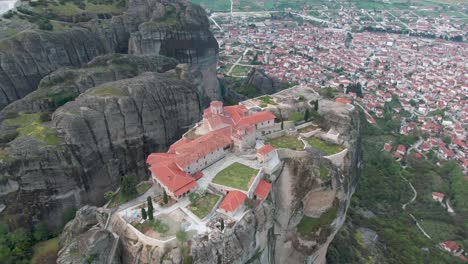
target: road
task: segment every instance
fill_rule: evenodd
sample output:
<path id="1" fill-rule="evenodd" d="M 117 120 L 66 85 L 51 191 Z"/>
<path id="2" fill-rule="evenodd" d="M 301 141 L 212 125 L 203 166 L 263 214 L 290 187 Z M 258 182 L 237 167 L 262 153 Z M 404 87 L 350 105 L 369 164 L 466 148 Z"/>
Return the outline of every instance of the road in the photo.
<path id="1" fill-rule="evenodd" d="M 215 26 L 219 28 L 221 32 L 225 32 L 224 31 L 220 26 L 214 19 L 211 15 L 209 18 L 215 25 Z"/>
<path id="2" fill-rule="evenodd" d="M 402 205 L 402 209 L 405 210 L 406 210 L 406 206 L 412 203 L 416 200 L 417 196 L 417 192 L 416 190 L 409 180 L 408 181 L 405 177 L 401 176 L 409 185 L 411 188 L 414 194 L 413 198 L 408 202 Z M 414 216 L 410 213 L 409 214 L 410 216 L 413 220 L 418 228 L 427 238 L 432 239 L 422 227 Z"/>
<path id="3" fill-rule="evenodd" d="M 215 17 L 226 16 L 231 16 L 235 17 L 242 16 L 263 16 L 268 15 L 272 13 L 278 13 L 282 11 L 259 11 L 257 12 L 216 12 L 211 15 L 211 16 Z"/>
<path id="4" fill-rule="evenodd" d="M 251 50 L 251 48 L 245 48 L 247 49 L 243 52 L 242 57 L 241 55 L 235 63 L 234 63 L 226 74 L 227 75 L 232 77 L 231 73 L 234 68 L 235 67 L 241 64 L 238 63 L 242 60 L 242 59 L 245 55 L 246 57 L 247 52 Z M 234 77 L 246 77 L 244 76 L 232 76 Z"/>
<path id="5" fill-rule="evenodd" d="M 312 20 L 315 21 L 323 23 L 331 24 L 335 26 L 339 26 L 338 25 L 330 21 L 326 20 L 325 20 L 308 15 L 303 15 L 298 13 L 292 12 L 291 13 L 291 14 L 296 15 L 304 19 Z"/>
<path id="6" fill-rule="evenodd" d="M 416 32 L 410 28 L 406 23 L 402 22 L 399 18 L 395 16 L 391 13 L 386 10 L 385 11 L 385 12 L 392 16 L 402 24 L 409 30 L 414 33 Z"/>

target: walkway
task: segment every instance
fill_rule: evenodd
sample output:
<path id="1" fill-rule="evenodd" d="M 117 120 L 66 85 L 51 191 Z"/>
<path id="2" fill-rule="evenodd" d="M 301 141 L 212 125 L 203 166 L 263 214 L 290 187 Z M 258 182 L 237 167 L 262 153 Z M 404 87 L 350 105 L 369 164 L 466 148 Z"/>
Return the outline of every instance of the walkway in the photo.
<path id="1" fill-rule="evenodd" d="M 146 202 L 148 196 L 154 197 L 155 196 L 159 194 L 163 194 L 160 192 L 162 191 L 157 189 L 155 184 L 153 184 L 151 188 L 143 194 L 132 200 L 124 203 L 115 208 L 111 208 L 113 212 L 121 211 L 126 209 L 140 204 Z"/>

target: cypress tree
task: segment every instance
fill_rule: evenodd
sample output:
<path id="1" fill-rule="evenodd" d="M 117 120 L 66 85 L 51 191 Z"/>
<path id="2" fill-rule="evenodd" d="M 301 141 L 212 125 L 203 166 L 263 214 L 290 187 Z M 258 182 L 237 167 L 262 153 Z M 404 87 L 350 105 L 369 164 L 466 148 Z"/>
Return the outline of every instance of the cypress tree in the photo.
<path id="1" fill-rule="evenodd" d="M 141 211 L 143 220 L 146 220 L 148 216 L 147 215 L 145 208 L 141 208 L 143 209 Z"/>
<path id="2" fill-rule="evenodd" d="M 168 202 L 168 197 L 166 192 L 164 189 L 163 196 L 163 200 L 164 204 L 167 204 Z"/>
<path id="3" fill-rule="evenodd" d="M 224 230 L 225 226 L 224 225 L 224 219 L 221 218 L 221 222 L 220 220 L 221 226 L 221 230 Z"/>
<path id="4" fill-rule="evenodd" d="M 148 210 L 151 208 L 152 211 L 154 209 L 152 201 L 152 198 L 149 196 L 147 198 Z"/>
<path id="5" fill-rule="evenodd" d="M 319 100 L 315 100 L 314 105 L 314 110 L 317 111 L 318 111 L 319 106 L 318 101 Z"/>
<path id="6" fill-rule="evenodd" d="M 310 116 L 309 109 L 307 108 L 304 115 L 304 120 L 307 122 L 308 121 Z"/>

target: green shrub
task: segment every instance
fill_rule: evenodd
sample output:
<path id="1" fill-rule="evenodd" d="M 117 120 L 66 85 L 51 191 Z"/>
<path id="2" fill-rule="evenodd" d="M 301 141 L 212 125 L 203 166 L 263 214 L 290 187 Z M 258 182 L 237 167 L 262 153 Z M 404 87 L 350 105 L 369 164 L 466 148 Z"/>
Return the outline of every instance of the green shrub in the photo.
<path id="1" fill-rule="evenodd" d="M 4 185 L 8 183 L 8 177 L 3 175 L 1 176 L 0 177 L 0 185 Z"/>

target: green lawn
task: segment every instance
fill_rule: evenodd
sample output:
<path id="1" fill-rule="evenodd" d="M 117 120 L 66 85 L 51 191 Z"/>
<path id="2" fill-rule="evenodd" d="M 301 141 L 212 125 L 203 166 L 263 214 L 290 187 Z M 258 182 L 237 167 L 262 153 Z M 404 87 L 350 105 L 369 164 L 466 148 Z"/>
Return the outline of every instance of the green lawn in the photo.
<path id="1" fill-rule="evenodd" d="M 56 263 L 57 254 L 59 245 L 58 246 L 59 241 L 58 237 L 45 241 L 39 243 L 34 246 L 34 254 L 32 258 L 30 263 L 33 264 L 52 264 Z"/>
<path id="2" fill-rule="evenodd" d="M 311 233 L 318 231 L 317 230 L 321 227 L 325 227 L 329 225 L 335 219 L 338 209 L 337 207 L 332 207 L 321 215 L 320 218 L 313 218 L 305 216 L 304 215 L 297 227 L 299 234 L 303 236 L 303 237 L 307 237 L 314 234 Z"/>
<path id="3" fill-rule="evenodd" d="M 288 119 L 288 120 L 296 122 L 299 122 L 304 120 L 304 114 L 300 112 L 295 111 L 290 113 L 289 112 Z"/>
<path id="4" fill-rule="evenodd" d="M 208 215 L 211 211 L 220 198 L 219 196 L 213 194 L 209 194 L 209 193 L 204 196 L 198 199 L 194 202 L 190 204 L 189 208 L 191 212 L 201 219 L 202 219 Z"/>
<path id="5" fill-rule="evenodd" d="M 326 181 L 330 179 L 330 175 L 329 170 L 328 168 L 322 165 L 320 165 L 320 177 L 322 181 Z"/>
<path id="6" fill-rule="evenodd" d="M 304 146 L 303 142 L 296 138 L 297 137 L 289 136 L 282 136 L 282 137 L 271 139 L 266 140 L 266 144 L 272 145 L 273 147 L 280 148 L 287 148 L 295 150 L 303 150 Z"/>
<path id="7" fill-rule="evenodd" d="M 313 147 L 323 152 L 327 155 L 330 155 L 335 154 L 343 150 L 343 149 L 340 145 L 332 144 L 326 142 L 320 139 L 313 137 L 311 137 L 307 139 L 307 142 Z"/>
<path id="8" fill-rule="evenodd" d="M 231 75 L 236 76 L 244 76 L 248 74 L 252 67 L 245 66 L 241 66 L 237 65 L 232 69 L 231 74 Z"/>
<path id="9" fill-rule="evenodd" d="M 43 121 L 41 119 L 41 115 L 44 113 L 34 113 L 28 114 L 21 113 L 17 117 L 5 120 L 2 124 L 9 126 L 17 126 L 18 137 L 30 136 L 48 145 L 56 145 L 60 144 L 61 140 L 56 134 L 54 129 L 46 126 L 42 125 Z"/>
<path id="10" fill-rule="evenodd" d="M 110 208 L 112 208 L 118 206 L 139 196 L 145 193 L 152 185 L 153 184 L 146 182 L 144 182 L 136 186 L 137 191 L 137 195 L 129 197 L 122 195 L 122 193 L 120 192 L 115 195 L 112 199 L 108 206 Z"/>
<path id="11" fill-rule="evenodd" d="M 142 223 L 138 223 L 134 225 L 137 229 L 143 232 L 148 229 L 152 229 L 157 232 L 161 234 L 165 234 L 169 232 L 170 228 L 168 224 L 165 223 L 159 219 L 155 219 L 153 220 L 147 220 Z"/>
<path id="12" fill-rule="evenodd" d="M 213 183 L 223 185 L 241 190 L 248 191 L 248 184 L 251 178 L 257 176 L 258 170 L 252 168 L 242 164 L 236 162 L 231 165 L 218 173 L 213 180 Z"/>
<path id="13" fill-rule="evenodd" d="M 103 97 L 108 96 L 128 96 L 128 93 L 116 87 L 112 86 L 103 86 L 93 90 L 90 94 L 95 96 L 99 96 Z"/>
<path id="14" fill-rule="evenodd" d="M 276 105 L 277 105 L 276 101 L 275 103 L 272 97 L 267 95 L 265 96 L 264 96 L 257 98 L 259 100 L 265 104 Z"/>

